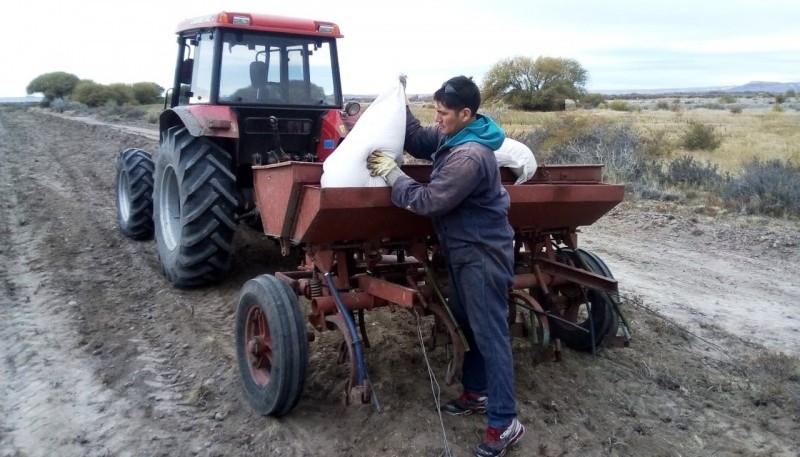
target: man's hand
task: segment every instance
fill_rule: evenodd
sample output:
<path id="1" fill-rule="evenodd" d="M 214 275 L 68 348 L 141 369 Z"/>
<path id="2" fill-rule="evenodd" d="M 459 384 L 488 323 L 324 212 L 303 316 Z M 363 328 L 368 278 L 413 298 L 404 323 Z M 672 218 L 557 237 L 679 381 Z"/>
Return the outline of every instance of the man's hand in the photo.
<path id="1" fill-rule="evenodd" d="M 379 176 L 383 178 L 389 186 L 394 186 L 395 182 L 402 176 L 406 176 L 397 164 L 392 157 L 380 151 L 375 151 L 367 157 L 367 167 L 372 176 Z"/>
<path id="2" fill-rule="evenodd" d="M 399 168 L 393 158 L 380 151 L 375 151 L 367 157 L 367 167 L 369 170 L 371 176 L 379 176 L 386 179 L 390 172 Z"/>

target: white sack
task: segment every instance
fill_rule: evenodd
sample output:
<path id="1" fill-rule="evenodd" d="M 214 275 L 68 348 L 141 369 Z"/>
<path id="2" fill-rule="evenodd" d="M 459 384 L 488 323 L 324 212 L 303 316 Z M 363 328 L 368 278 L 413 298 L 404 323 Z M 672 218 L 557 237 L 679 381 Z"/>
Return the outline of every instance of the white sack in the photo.
<path id="1" fill-rule="evenodd" d="M 518 178 L 514 184 L 521 184 L 531 179 L 534 175 L 537 168 L 537 163 L 532 151 L 524 144 L 518 141 L 506 137 L 500 148 L 495 151 L 498 166 L 510 168 Z"/>
<path id="2" fill-rule="evenodd" d="M 366 159 L 373 152 L 379 150 L 394 158 L 397 164 L 402 166 L 406 119 L 406 98 L 404 89 L 400 81 L 396 79 L 396 85 L 378 96 L 368 107 L 342 142 L 323 163 L 322 187 L 374 187 L 387 186 L 382 177 L 371 177 L 366 165 Z"/>

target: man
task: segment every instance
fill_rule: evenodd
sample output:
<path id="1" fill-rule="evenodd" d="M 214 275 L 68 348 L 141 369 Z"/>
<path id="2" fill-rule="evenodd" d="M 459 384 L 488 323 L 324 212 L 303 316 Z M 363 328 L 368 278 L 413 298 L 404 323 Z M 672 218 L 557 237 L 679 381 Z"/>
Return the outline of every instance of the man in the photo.
<path id="1" fill-rule="evenodd" d="M 495 122 L 477 112 L 481 102 L 479 89 L 470 78 L 459 76 L 446 81 L 434 94 L 436 110 L 434 126 L 423 127 L 408 108 L 404 149 L 414 157 L 432 160 L 433 164 L 429 185 L 420 184 L 403 173 L 392 158 L 378 151 L 368 157 L 368 167 L 373 175 L 382 176 L 392 188 L 392 200 L 395 205 L 431 217 L 450 275 L 449 304 L 459 324 L 464 330 L 470 349 L 465 356 L 462 377 L 463 394 L 441 408 L 452 416 L 487 412 L 488 426 L 485 439 L 473 449 L 477 457 L 500 457 L 524 435 L 524 427 L 516 418 L 513 365 L 507 315 L 507 295 L 513 279 L 513 231 L 508 222 L 510 199 L 502 184 L 494 152 L 503 142 L 506 134 Z"/>

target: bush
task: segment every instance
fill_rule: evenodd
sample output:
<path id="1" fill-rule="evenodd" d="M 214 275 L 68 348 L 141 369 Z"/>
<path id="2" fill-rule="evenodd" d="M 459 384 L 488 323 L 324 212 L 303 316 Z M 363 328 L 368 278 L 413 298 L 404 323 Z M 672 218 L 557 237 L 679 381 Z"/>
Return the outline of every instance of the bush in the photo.
<path id="1" fill-rule="evenodd" d="M 777 104 L 781 104 L 785 102 L 786 100 L 786 96 L 783 94 L 776 94 L 775 97 L 775 103 Z"/>
<path id="2" fill-rule="evenodd" d="M 710 103 L 705 103 L 696 105 L 695 108 L 703 108 L 711 110 L 725 110 L 725 106 L 721 105 L 723 104 L 712 102 L 708 102 Z"/>
<path id="3" fill-rule="evenodd" d="M 114 100 L 108 100 L 103 107 L 102 114 L 110 118 L 123 119 L 140 119 L 145 117 L 146 113 L 145 109 L 136 105 L 120 104 Z"/>
<path id="4" fill-rule="evenodd" d="M 742 108 L 739 106 L 734 106 L 729 109 L 729 111 L 733 114 L 741 114 L 742 112 Z"/>
<path id="5" fill-rule="evenodd" d="M 726 94 L 719 97 L 719 102 L 725 104 L 729 104 L 736 103 L 736 97 L 733 97 L 735 96 L 728 94 Z"/>
<path id="6" fill-rule="evenodd" d="M 134 103 L 136 99 L 133 90 L 131 86 L 123 83 L 115 83 L 107 86 L 109 94 L 109 100 L 114 100 L 117 104 L 122 105 L 130 104 Z"/>
<path id="7" fill-rule="evenodd" d="M 162 93 L 165 89 L 153 82 L 139 82 L 132 85 L 133 96 L 137 103 L 145 105 L 158 103 L 163 101 Z"/>
<path id="8" fill-rule="evenodd" d="M 580 106 L 585 109 L 589 109 L 598 108 L 600 105 L 605 103 L 605 99 L 603 95 L 599 94 L 595 94 L 587 93 L 580 100 Z"/>
<path id="9" fill-rule="evenodd" d="M 659 110 L 670 110 L 670 106 L 671 106 L 669 102 L 665 100 L 659 100 L 656 104 L 656 109 Z"/>
<path id="10" fill-rule="evenodd" d="M 702 150 L 712 151 L 719 147 L 721 140 L 716 133 L 715 128 L 711 125 L 704 124 L 697 121 L 690 121 L 688 130 L 684 132 L 681 141 L 681 145 L 689 151 Z"/>
<path id="11" fill-rule="evenodd" d="M 561 131 L 551 131 L 546 133 L 544 144 L 550 144 L 549 148 L 543 155 L 542 160 L 551 163 L 570 163 L 605 164 L 604 179 L 618 183 L 652 180 L 652 176 L 658 173 L 660 166 L 657 160 L 648 159 L 644 153 L 644 144 L 643 140 L 629 121 L 615 122 L 610 120 L 584 119 L 573 119 L 566 122 Z M 561 141 L 553 141 L 556 137 Z"/>
<path id="12" fill-rule="evenodd" d="M 795 166 L 787 162 L 778 160 L 762 161 L 755 159 L 746 165 L 742 175 L 731 180 L 723 191 L 723 197 L 729 205 L 743 212 L 754 214 L 767 214 L 777 216 L 783 216 L 787 215 L 800 216 L 800 166 Z"/>
<path id="13" fill-rule="evenodd" d="M 784 110 L 783 106 L 779 104 L 774 104 L 771 110 L 771 111 L 775 113 L 780 113 L 784 112 Z"/>
<path id="14" fill-rule="evenodd" d="M 91 80 L 81 80 L 76 86 L 71 95 L 71 99 L 84 104 L 90 107 L 96 107 L 104 105 L 110 98 L 110 93 L 107 86 L 96 83 Z"/>
<path id="15" fill-rule="evenodd" d="M 607 103 L 608 108 L 614 111 L 631 111 L 631 110 L 627 102 L 623 100 L 613 100 Z"/>
<path id="16" fill-rule="evenodd" d="M 71 111 L 81 113 L 86 112 L 87 106 L 83 104 L 78 102 L 72 101 L 66 98 L 56 98 L 51 102 L 49 106 L 51 110 L 57 113 L 63 113 L 67 111 Z"/>
<path id="17" fill-rule="evenodd" d="M 723 181 L 723 177 L 718 171 L 718 166 L 709 162 L 702 163 L 696 160 L 690 155 L 683 155 L 670 162 L 667 168 L 665 179 L 667 183 L 678 185 L 685 185 L 701 187 L 712 190 L 718 189 Z"/>

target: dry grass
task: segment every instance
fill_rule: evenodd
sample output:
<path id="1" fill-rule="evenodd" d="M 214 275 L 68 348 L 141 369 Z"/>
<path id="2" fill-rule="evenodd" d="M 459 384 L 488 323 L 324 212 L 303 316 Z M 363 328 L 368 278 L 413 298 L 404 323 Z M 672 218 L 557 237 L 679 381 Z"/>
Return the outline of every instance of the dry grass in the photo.
<path id="1" fill-rule="evenodd" d="M 632 103 L 630 111 L 616 111 L 609 109 L 578 110 L 556 113 L 522 112 L 503 108 L 490 107 L 482 111 L 494 118 L 511 136 L 538 126 L 546 126 L 566 116 L 580 116 L 606 118 L 631 121 L 636 129 L 645 137 L 662 144 L 670 157 L 677 157 L 688 153 L 698 160 L 711 162 L 718 165 L 721 172 L 737 173 L 747 163 L 756 158 L 763 160 L 787 160 L 795 164 L 800 164 L 800 111 L 786 109 L 782 112 L 773 112 L 768 104 L 758 108 L 744 108 L 741 113 L 733 113 L 726 109 L 691 108 L 690 100 L 669 98 L 668 102 L 671 107 L 679 107 L 671 110 L 655 109 L 641 109 Z M 713 151 L 688 151 L 680 147 L 680 139 L 693 121 L 714 127 L 721 140 L 719 147 Z M 412 106 L 412 111 L 423 123 L 433 124 L 434 108 L 429 104 Z"/>
<path id="2" fill-rule="evenodd" d="M 675 111 L 651 111 L 621 112 L 607 110 L 598 110 L 598 115 L 630 119 L 642 134 L 651 138 L 660 137 L 671 145 L 670 150 L 674 157 L 689 153 L 698 160 L 706 160 L 719 165 L 721 171 L 735 173 L 754 158 L 765 160 L 787 160 L 800 165 L 800 113 L 787 111 L 780 113 L 762 110 L 745 110 L 738 115 L 725 110 L 701 109 Z M 687 151 L 679 146 L 682 133 L 687 129 L 692 121 L 713 126 L 722 141 L 718 148 L 713 151 Z"/>

